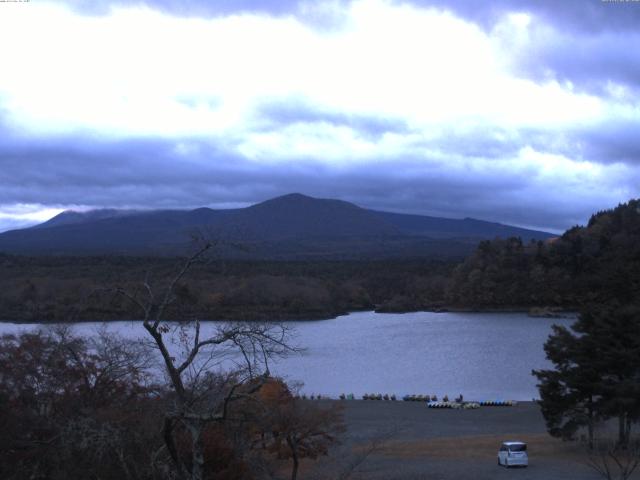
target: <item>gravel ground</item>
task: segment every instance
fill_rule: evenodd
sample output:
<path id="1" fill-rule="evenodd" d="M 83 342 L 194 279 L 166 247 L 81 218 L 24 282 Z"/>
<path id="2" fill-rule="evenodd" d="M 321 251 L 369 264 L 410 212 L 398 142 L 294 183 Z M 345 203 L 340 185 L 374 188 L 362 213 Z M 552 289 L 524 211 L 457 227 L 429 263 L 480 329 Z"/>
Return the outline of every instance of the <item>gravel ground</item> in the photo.
<path id="1" fill-rule="evenodd" d="M 427 409 L 424 403 L 412 402 L 358 401 L 343 401 L 347 433 L 342 445 L 335 450 L 330 458 L 308 470 L 302 478 L 333 478 L 401 480 L 498 479 L 541 480 L 594 479 L 603 478 L 586 465 L 586 456 L 584 447 L 576 443 L 561 442 L 547 435 L 543 418 L 537 405 L 530 402 L 523 402 L 511 407 L 483 407 L 477 410 Z M 529 468 L 508 468 L 497 466 L 497 453 L 501 441 L 518 440 L 527 442 L 529 446 Z"/>

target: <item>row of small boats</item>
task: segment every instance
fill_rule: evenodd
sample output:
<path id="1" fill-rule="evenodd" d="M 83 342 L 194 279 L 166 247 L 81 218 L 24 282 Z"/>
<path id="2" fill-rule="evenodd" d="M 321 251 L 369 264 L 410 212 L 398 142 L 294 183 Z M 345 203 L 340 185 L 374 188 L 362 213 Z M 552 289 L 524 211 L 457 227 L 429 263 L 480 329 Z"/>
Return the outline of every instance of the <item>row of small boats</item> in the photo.
<path id="1" fill-rule="evenodd" d="M 428 408 L 441 409 L 477 409 L 481 407 L 480 403 L 476 402 L 462 402 L 464 403 L 456 402 L 428 402 L 427 405 Z"/>
<path id="2" fill-rule="evenodd" d="M 402 401 L 409 401 L 422 402 L 427 403 L 428 408 L 453 408 L 474 409 L 483 406 L 514 406 L 517 402 L 510 400 L 494 400 L 472 401 L 463 401 L 462 395 L 451 402 L 446 395 L 439 401 L 436 395 L 419 395 L 406 395 L 402 397 Z M 363 400 L 388 401 L 396 401 L 398 397 L 394 394 L 365 393 L 362 397 Z M 332 397 L 319 395 L 305 396 L 307 395 L 297 396 L 298 398 L 315 400 L 328 399 Z M 342 400 L 356 400 L 354 393 L 347 394 L 342 393 L 339 397 Z"/>
<path id="3" fill-rule="evenodd" d="M 488 401 L 483 401 L 478 403 L 482 406 L 514 406 L 516 402 L 511 400 L 490 400 Z"/>
<path id="4" fill-rule="evenodd" d="M 430 402 L 437 402 L 439 398 L 435 395 L 422 395 L 418 394 L 418 395 L 413 394 L 411 395 L 405 395 L 403 398 L 404 401 Z M 447 395 L 445 395 L 442 400 L 444 402 L 449 402 L 449 399 Z M 461 399 L 456 399 L 456 401 L 461 400 Z"/>
<path id="5" fill-rule="evenodd" d="M 379 400 L 392 401 L 396 401 L 397 399 L 395 395 L 395 394 L 390 395 L 388 394 L 364 394 L 362 397 L 363 400 Z"/>

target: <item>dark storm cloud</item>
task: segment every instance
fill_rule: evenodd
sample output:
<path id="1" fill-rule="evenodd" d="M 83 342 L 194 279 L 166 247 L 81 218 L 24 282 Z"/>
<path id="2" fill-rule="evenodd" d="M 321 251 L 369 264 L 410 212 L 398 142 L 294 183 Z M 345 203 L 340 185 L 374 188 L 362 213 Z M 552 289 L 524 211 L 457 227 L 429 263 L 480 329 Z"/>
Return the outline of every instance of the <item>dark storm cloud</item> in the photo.
<path id="1" fill-rule="evenodd" d="M 257 202 L 292 189 L 292 178 L 317 177 L 321 168 L 288 164 L 276 167 L 252 164 L 245 159 L 221 150 L 207 140 L 188 140 L 181 142 L 153 139 L 104 143 L 80 138 L 67 138 L 54 141 L 11 142 L 0 146 L 1 167 L 0 172 L 0 204 L 27 203 L 38 203 L 46 205 L 83 205 L 94 207 L 190 208 L 204 205 Z M 176 151 L 177 144 L 186 144 L 195 152 L 186 157 Z"/>
<path id="2" fill-rule="evenodd" d="M 568 134 L 575 145 L 580 158 L 601 163 L 620 163 L 636 167 L 640 166 L 640 127 L 640 120 L 627 120 L 613 118 L 609 120 L 590 127 L 576 129 Z"/>
<path id="3" fill-rule="evenodd" d="M 255 114 L 258 120 L 262 122 L 265 128 L 271 129 L 304 123 L 326 123 L 338 127 L 349 127 L 365 138 L 377 139 L 386 133 L 407 133 L 409 129 L 406 122 L 401 119 L 396 119 L 379 116 L 371 116 L 345 113 L 309 104 L 301 99 L 287 99 L 289 100 L 270 101 L 264 102 L 256 108 Z"/>
<path id="4" fill-rule="evenodd" d="M 562 82 L 571 81 L 578 90 L 605 96 L 611 94 L 606 90 L 608 81 L 624 85 L 636 91 L 640 84 L 640 2 L 624 2 L 597 0 L 498 0 L 482 3 L 472 0 L 415 0 L 414 5 L 439 8 L 449 11 L 455 15 L 476 23 L 490 33 L 499 21 L 508 13 L 529 13 L 535 17 L 530 29 L 531 43 L 519 47 L 513 52 L 515 73 L 539 81 L 556 80 Z M 552 30 L 544 29 L 551 25 Z"/>
<path id="5" fill-rule="evenodd" d="M 479 2 L 475 0 L 413 0 L 412 4 L 428 7 L 435 7 L 450 11 L 457 16 L 476 22 L 484 28 L 490 30 L 499 19 L 506 13 L 530 13 L 539 17 L 548 23 L 565 30 L 593 32 L 626 30 L 635 31 L 640 23 L 640 2 L 621 2 L 601 0 L 493 0 L 489 2 Z"/>
<path id="6" fill-rule="evenodd" d="M 586 161 L 603 165 L 622 164 L 630 168 L 640 167 L 640 136 L 636 133 L 640 131 L 640 119 L 626 119 L 613 117 L 586 125 L 579 125 L 549 130 L 530 128 L 504 134 L 504 142 L 489 144 L 495 147 L 488 156 L 494 158 L 508 156 L 524 147 L 530 147 L 538 152 L 560 155 L 576 161 Z M 472 136 L 466 139 L 459 139 L 470 147 L 461 151 L 476 151 L 478 146 L 482 147 L 485 142 Z"/>
<path id="7" fill-rule="evenodd" d="M 0 204 L 35 203 L 46 205 L 83 205 L 91 207 L 142 208 L 191 208 L 206 206 L 246 205 L 291 192 L 299 192 L 318 197 L 340 198 L 367 207 L 383 210 L 461 218 L 466 216 L 526 226 L 561 230 L 575 223 L 586 221 L 590 212 L 608 206 L 596 192 L 584 197 L 565 198 L 565 192 L 539 192 L 540 186 L 532 182 L 533 172 L 526 169 L 468 165 L 463 167 L 426 157 L 380 160 L 335 168 L 311 159 L 266 164 L 258 164 L 220 149 L 209 140 L 184 140 L 194 153 L 187 157 L 176 152 L 176 142 L 152 139 L 104 143 L 73 138 L 56 141 L 5 142 L 0 145 L 1 171 Z"/>
<path id="8" fill-rule="evenodd" d="M 479 2 L 475 0 L 414 0 L 407 2 L 422 7 L 433 7 L 448 10 L 457 15 L 477 23 L 488 29 L 506 12 L 528 12 L 543 18 L 546 22 L 561 26 L 563 29 L 580 30 L 594 32 L 605 30 L 636 30 L 640 20 L 640 5 L 634 1 L 626 2 L 599 0 L 493 0 L 489 2 Z M 294 14 L 300 11 L 300 5 L 304 3 L 313 5 L 315 2 L 303 2 L 299 0 L 214 0 L 111 0 L 98 2 L 91 0 L 63 0 L 77 12 L 92 15 L 102 15 L 108 13 L 111 6 L 121 6 L 142 5 L 176 16 L 199 17 L 211 17 L 248 12 L 276 15 Z M 352 2 L 344 0 L 339 3 L 345 6 Z M 403 0 L 396 3 L 407 3 Z"/>
<path id="9" fill-rule="evenodd" d="M 534 27 L 533 40 L 520 51 L 514 52 L 513 64 L 517 73 L 533 78 L 538 81 L 555 80 L 562 82 L 571 81 L 578 90 L 590 92 L 600 96 L 610 96 L 616 93 L 610 89 L 611 83 L 626 86 L 633 96 L 640 86 L 640 36 L 640 32 L 617 32 L 609 31 L 596 34 L 580 33 L 569 34 L 561 31 L 543 32 L 537 36 Z M 640 1 L 637 8 L 640 12 Z"/>

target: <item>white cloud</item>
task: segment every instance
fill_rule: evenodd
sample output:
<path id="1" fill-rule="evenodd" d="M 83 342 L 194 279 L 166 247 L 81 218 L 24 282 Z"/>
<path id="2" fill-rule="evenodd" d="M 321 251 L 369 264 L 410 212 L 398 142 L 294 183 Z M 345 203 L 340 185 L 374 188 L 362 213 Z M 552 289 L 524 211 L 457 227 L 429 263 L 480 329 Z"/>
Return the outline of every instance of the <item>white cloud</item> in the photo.
<path id="1" fill-rule="evenodd" d="M 62 212 L 64 208 L 53 208 L 38 204 L 14 204 L 4 205 L 0 204 L 0 232 L 18 228 L 23 228 L 43 222 Z"/>
<path id="2" fill-rule="evenodd" d="M 297 95 L 338 111 L 402 117 L 418 128 L 427 128 L 432 124 L 470 119 L 514 126 L 564 123 L 599 115 L 599 100 L 576 94 L 555 83 L 544 85 L 510 77 L 501 65 L 499 44 L 476 26 L 442 12 L 372 0 L 361 0 L 345 6 L 339 30 L 319 31 L 294 17 L 273 18 L 248 14 L 209 19 L 175 18 L 144 8 L 117 8 L 108 16 L 83 17 L 55 5 L 34 3 L 11 9 L 0 17 L 0 59 L 5 67 L 0 86 L 11 119 L 28 129 L 44 132 L 94 131 L 102 135 L 185 135 L 237 133 L 248 131 L 251 109 L 259 99 Z M 511 17 L 514 29 L 526 29 L 525 15 Z M 187 97 L 197 99 L 187 103 L 180 100 Z"/>
<path id="3" fill-rule="evenodd" d="M 565 148 L 561 155 L 528 148 L 527 131 L 555 133 L 591 128 L 611 118 L 640 119 L 633 92 L 618 84 L 609 84 L 610 99 L 578 91 L 571 82 L 525 78 L 513 69 L 519 58 L 552 29 L 533 15 L 517 12 L 504 16 L 488 31 L 443 11 L 383 0 L 357 0 L 353 2 L 309 2 L 301 4 L 298 17 L 246 13 L 209 18 L 175 17 L 141 6 L 112 8 L 107 15 L 83 16 L 58 4 L 37 2 L 3 4 L 0 19 L 0 109 L 3 119 L 23 134 L 41 138 L 100 137 L 100 142 L 159 138 L 175 142 L 170 152 L 177 168 L 189 162 L 248 160 L 250 167 L 311 162 L 332 172 L 397 162 L 412 167 L 404 175 L 430 174 L 430 178 L 476 175 L 529 174 L 531 193 L 555 184 L 582 197 L 588 189 L 608 185 L 601 198 L 623 200 L 635 191 L 606 180 L 607 174 L 626 186 L 625 177 L 613 166 L 604 167 L 572 157 Z M 265 122 L 260 109 L 265 101 L 284 102 L 294 98 L 348 118 L 395 119 L 407 127 L 370 136 L 355 124 L 326 121 L 320 117 L 291 122 Z M 507 158 L 492 158 L 492 153 L 471 149 L 467 155 L 443 148 L 450 133 L 459 134 L 458 147 L 475 134 L 505 146 L 513 136 L 521 142 Z M 226 154 L 208 157 L 201 139 Z M 31 221 L 0 207 L 0 218 Z M 136 189 L 149 188 L 142 177 Z M 114 193 L 104 188 L 105 198 Z"/>

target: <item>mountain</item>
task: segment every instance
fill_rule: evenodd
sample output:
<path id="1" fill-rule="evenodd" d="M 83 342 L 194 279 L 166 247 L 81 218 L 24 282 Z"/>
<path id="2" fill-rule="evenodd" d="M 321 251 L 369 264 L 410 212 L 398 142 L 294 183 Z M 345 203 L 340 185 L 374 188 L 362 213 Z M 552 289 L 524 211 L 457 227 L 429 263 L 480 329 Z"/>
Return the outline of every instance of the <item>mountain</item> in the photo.
<path id="1" fill-rule="evenodd" d="M 241 258 L 351 258 L 431 256 L 460 256 L 472 251 L 479 240 L 517 236 L 525 241 L 551 238 L 553 234 L 473 219 L 460 220 L 368 210 L 348 202 L 331 199 L 318 199 L 299 194 L 288 194 L 245 208 L 222 210 L 200 208 L 188 211 L 178 210 L 137 211 L 133 210 L 96 210 L 88 212 L 66 211 L 44 223 L 27 229 L 15 230 L 0 234 L 0 252 L 30 254 L 128 254 L 169 255 L 188 251 L 191 237 L 202 236 L 222 240 L 221 255 Z"/>

